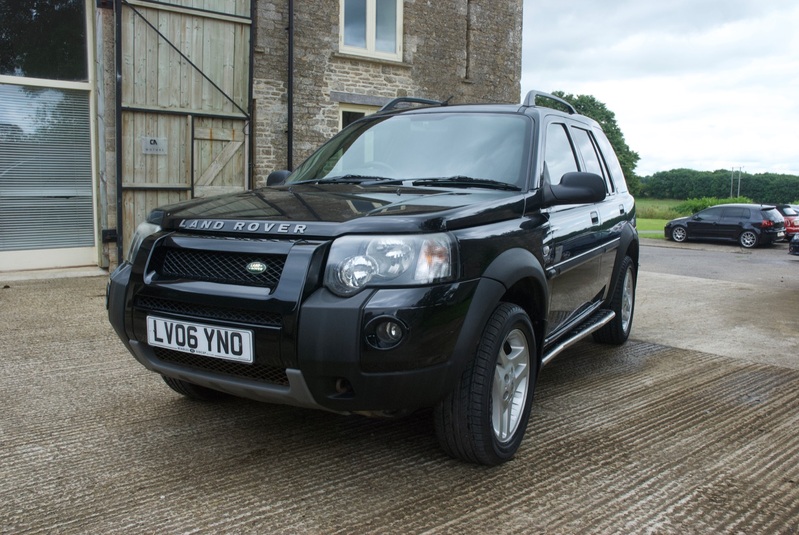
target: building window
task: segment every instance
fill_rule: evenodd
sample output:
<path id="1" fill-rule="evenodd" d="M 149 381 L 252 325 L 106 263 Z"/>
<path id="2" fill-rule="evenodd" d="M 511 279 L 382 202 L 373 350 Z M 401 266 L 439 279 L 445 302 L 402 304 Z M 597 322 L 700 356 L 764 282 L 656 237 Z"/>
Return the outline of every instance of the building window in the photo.
<path id="1" fill-rule="evenodd" d="M 19 270 L 88 265 L 97 262 L 97 227 L 94 149 L 98 147 L 96 130 L 92 128 L 94 86 L 89 65 L 94 65 L 92 22 L 94 11 L 92 0 L 53 0 L 4 2 L 0 0 L 0 141 L 0 265 L 14 265 Z"/>
<path id="2" fill-rule="evenodd" d="M 10 2 L 5 9 L 1 10 L 3 22 L 0 28 L 0 75 L 69 81 L 88 81 L 87 49 L 85 16 L 86 10 L 85 0 L 57 0 L 44 2 Z"/>
<path id="3" fill-rule="evenodd" d="M 339 121 L 339 130 L 342 130 L 359 119 L 372 114 L 381 108 L 379 108 L 372 106 L 363 106 L 355 104 L 341 104 L 339 108 L 339 113 L 338 117 Z"/>
<path id="4" fill-rule="evenodd" d="M 340 51 L 347 53 L 402 61 L 402 0 L 341 0 L 341 17 Z"/>
<path id="5" fill-rule="evenodd" d="M 339 128 L 342 129 L 359 119 L 376 112 L 380 109 L 378 107 L 350 104 L 340 104 L 339 124 Z"/>
<path id="6" fill-rule="evenodd" d="M 0 252 L 5 251 L 77 247 L 92 247 L 94 243 L 93 206 L 89 113 L 89 94 L 85 91 L 0 84 L 0 197 L 3 201 L 0 213 Z"/>

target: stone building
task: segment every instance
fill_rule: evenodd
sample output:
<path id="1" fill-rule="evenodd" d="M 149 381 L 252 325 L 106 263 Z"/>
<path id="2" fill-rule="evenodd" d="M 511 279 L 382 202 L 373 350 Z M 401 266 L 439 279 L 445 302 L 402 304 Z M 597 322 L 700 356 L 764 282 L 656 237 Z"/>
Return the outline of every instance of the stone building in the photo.
<path id="1" fill-rule="evenodd" d="M 424 0 L 136 0 L 52 0 L 13 5 L 0 38 L 0 271 L 90 265 L 113 267 L 124 254 L 136 225 L 155 206 L 188 198 L 262 186 L 269 171 L 296 167 L 310 152 L 352 120 L 375 111 L 396 96 L 411 96 L 458 102 L 519 102 L 520 94 L 522 1 L 458 0 L 449 3 Z"/>

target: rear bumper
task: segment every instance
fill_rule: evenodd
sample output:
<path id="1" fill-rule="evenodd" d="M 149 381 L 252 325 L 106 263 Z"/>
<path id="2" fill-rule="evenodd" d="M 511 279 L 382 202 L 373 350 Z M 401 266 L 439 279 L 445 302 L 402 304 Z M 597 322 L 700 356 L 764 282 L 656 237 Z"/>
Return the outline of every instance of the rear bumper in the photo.
<path id="1" fill-rule="evenodd" d="M 759 240 L 759 244 L 771 244 L 786 239 L 787 231 L 783 230 L 778 231 L 774 230 L 765 231 L 761 230 Z M 782 236 L 779 234 L 782 233 Z"/>

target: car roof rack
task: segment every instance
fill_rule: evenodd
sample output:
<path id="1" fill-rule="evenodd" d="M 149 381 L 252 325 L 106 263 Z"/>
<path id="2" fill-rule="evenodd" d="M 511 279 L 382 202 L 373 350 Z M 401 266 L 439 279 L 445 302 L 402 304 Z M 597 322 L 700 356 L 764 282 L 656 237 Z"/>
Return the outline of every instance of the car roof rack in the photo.
<path id="1" fill-rule="evenodd" d="M 428 99 L 412 97 L 399 97 L 390 101 L 382 107 L 379 111 L 380 112 L 390 111 L 396 109 L 400 104 L 407 103 L 413 103 L 434 106 L 443 106 L 447 105 L 449 99 L 446 101 L 439 101 Z"/>
<path id="2" fill-rule="evenodd" d="M 528 92 L 522 106 L 525 107 L 532 107 L 536 106 L 536 98 L 540 97 L 552 100 L 565 106 L 570 114 L 577 114 L 577 112 L 573 105 L 561 98 L 545 92 L 534 90 Z"/>

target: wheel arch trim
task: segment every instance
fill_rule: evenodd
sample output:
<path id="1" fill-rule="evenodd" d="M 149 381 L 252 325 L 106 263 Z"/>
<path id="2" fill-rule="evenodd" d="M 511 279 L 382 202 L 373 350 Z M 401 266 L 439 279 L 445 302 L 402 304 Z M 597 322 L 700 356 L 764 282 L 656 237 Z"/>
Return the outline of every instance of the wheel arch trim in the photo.
<path id="1" fill-rule="evenodd" d="M 517 248 L 505 251 L 494 259 L 485 271 L 479 282 L 454 349 L 457 364 L 453 380 L 458 379 L 476 350 L 484 329 L 497 305 L 510 295 L 514 297 L 508 301 L 520 306 L 528 313 L 536 337 L 535 346 L 539 363 L 542 355 L 543 341 L 549 297 L 546 275 L 538 259 L 528 250 Z M 519 302 L 521 296 L 525 294 L 525 285 L 531 285 L 539 299 L 529 299 L 525 302 Z"/>
<path id="2" fill-rule="evenodd" d="M 617 281 L 615 276 L 625 257 L 629 256 L 632 260 L 635 273 L 635 282 L 637 287 L 637 277 L 639 266 L 640 246 L 637 231 L 631 226 L 625 226 L 622 232 L 619 246 L 616 253 L 613 270 L 614 275 L 611 279 L 611 286 L 607 294 L 608 299 L 613 295 Z"/>

